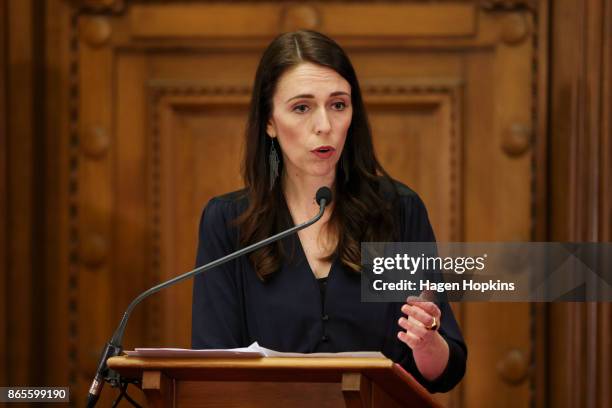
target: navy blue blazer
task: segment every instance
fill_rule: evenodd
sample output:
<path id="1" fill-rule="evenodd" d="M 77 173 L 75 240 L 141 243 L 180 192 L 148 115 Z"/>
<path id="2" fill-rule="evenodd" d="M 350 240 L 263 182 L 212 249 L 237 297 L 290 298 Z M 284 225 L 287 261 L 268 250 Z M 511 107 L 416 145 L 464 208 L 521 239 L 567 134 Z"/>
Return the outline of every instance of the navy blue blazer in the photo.
<path id="1" fill-rule="evenodd" d="M 418 371 L 410 348 L 397 338 L 398 320 L 403 314 L 400 309 L 403 303 L 368 303 L 360 301 L 361 291 L 360 275 L 344 268 L 337 258 L 333 262 L 327 280 L 327 288 L 323 298 L 316 278 L 310 268 L 297 235 L 284 239 L 283 245 L 296 249 L 291 262 L 286 261 L 273 278 L 265 282 L 259 280 L 246 255 L 197 276 L 194 281 L 192 317 L 192 347 L 200 349 L 246 347 L 256 340 L 261 346 L 279 351 L 310 353 L 316 352 L 379 351 L 392 360 L 400 364 L 431 392 L 445 392 L 454 387 L 464 375 L 467 355 L 467 349 L 460 330 L 448 303 L 439 303 L 442 314 L 440 333 L 448 343 L 450 352 L 449 362 L 443 374 L 434 381 L 428 381 Z M 211 199 L 206 206 L 201 217 L 196 265 L 200 266 L 230 253 L 238 249 L 238 230 L 230 223 L 248 207 L 246 192 L 242 190 Z M 410 242 L 434 242 L 435 238 L 423 203 L 416 193 L 404 185 L 397 183 L 399 191 L 399 212 L 400 240 Z"/>

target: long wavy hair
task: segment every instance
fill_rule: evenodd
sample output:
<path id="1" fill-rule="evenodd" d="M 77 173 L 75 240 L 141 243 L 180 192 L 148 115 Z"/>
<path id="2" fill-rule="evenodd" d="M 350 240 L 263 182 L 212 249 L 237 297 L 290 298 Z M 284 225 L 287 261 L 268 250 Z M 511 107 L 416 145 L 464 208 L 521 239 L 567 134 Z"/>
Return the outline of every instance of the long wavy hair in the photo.
<path id="1" fill-rule="evenodd" d="M 291 218 L 285 203 L 280 179 L 271 185 L 270 178 L 271 169 L 268 158 L 273 141 L 266 133 L 266 126 L 273 111 L 272 100 L 280 77 L 289 69 L 305 62 L 309 62 L 333 69 L 350 84 L 353 112 L 344 147 L 336 169 L 335 189 L 333 198 L 335 206 L 327 227 L 337 233 L 337 246 L 324 260 L 330 261 L 337 255 L 343 265 L 351 271 L 361 272 L 361 260 L 360 243 L 367 241 L 387 241 L 396 237 L 397 231 L 394 227 L 392 208 L 397 199 L 397 191 L 394 184 L 375 156 L 370 129 L 358 81 L 353 66 L 342 48 L 330 38 L 318 32 L 303 30 L 282 34 L 275 38 L 267 48 L 260 61 L 255 77 L 246 132 L 246 146 L 242 172 L 248 198 L 248 207 L 234 222 L 238 226 L 240 243 L 243 247 L 270 236 L 291 225 Z M 261 280 L 266 280 L 279 270 L 286 254 L 280 241 L 251 253 L 249 259 Z M 383 197 L 382 188 L 393 195 Z M 278 154 L 281 162 L 279 168 L 282 176 L 282 155 Z"/>

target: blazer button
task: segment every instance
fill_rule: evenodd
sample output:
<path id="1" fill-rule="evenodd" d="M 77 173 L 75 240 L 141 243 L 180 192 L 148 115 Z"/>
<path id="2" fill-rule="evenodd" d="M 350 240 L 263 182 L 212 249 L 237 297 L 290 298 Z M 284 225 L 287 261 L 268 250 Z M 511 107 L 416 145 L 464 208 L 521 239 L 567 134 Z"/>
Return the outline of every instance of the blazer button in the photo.
<path id="1" fill-rule="evenodd" d="M 327 342 L 329 340 L 329 336 L 325 335 L 324 334 L 321 338 L 322 343 L 323 342 Z"/>
<path id="2" fill-rule="evenodd" d="M 329 320 L 329 316 L 326 314 L 322 316 L 322 320 L 324 321 L 328 321 Z"/>

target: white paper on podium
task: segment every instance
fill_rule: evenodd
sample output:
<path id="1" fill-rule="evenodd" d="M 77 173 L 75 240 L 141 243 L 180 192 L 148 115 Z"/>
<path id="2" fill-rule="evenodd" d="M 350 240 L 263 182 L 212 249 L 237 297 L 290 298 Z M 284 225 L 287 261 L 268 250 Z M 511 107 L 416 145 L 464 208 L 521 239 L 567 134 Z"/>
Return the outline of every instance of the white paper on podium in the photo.
<path id="1" fill-rule="evenodd" d="M 276 351 L 259 346 L 256 341 L 248 347 L 229 349 L 200 349 L 160 348 L 137 348 L 132 351 L 126 351 L 126 355 L 134 357 L 177 357 L 212 358 L 249 358 L 272 357 L 289 357 L 312 358 L 319 357 L 348 358 L 352 357 L 371 358 L 384 358 L 383 354 L 379 352 L 364 351 L 360 352 L 318 353 L 303 353 L 281 352 Z"/>

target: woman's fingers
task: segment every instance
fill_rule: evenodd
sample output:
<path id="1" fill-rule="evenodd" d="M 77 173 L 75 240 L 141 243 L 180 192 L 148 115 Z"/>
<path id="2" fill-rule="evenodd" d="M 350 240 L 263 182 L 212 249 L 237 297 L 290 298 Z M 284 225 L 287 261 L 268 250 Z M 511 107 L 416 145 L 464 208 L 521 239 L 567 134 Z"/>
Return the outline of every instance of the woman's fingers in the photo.
<path id="1" fill-rule="evenodd" d="M 418 306 L 416 306 L 405 304 L 401 309 L 403 313 L 410 316 L 420 322 L 427 327 L 431 326 L 434 322 L 434 317 L 439 320 L 439 317 L 434 315 L 427 312 L 422 308 Z"/>
<path id="2" fill-rule="evenodd" d="M 423 339 L 417 336 L 410 332 L 407 332 L 401 331 L 399 332 L 398 333 L 398 337 L 401 341 L 405 343 L 412 349 L 418 348 L 421 344 L 423 341 Z"/>
<path id="3" fill-rule="evenodd" d="M 441 313 L 438 307 L 435 303 L 420 300 L 416 300 L 409 298 L 406 303 L 401 307 L 401 311 L 408 317 L 402 317 L 398 320 L 398 324 L 404 331 L 398 332 L 398 339 L 406 344 L 412 349 L 423 347 L 430 342 L 433 337 L 438 332 L 428 329 L 435 323 L 440 324 Z"/>
<path id="4" fill-rule="evenodd" d="M 398 324 L 404 329 L 408 332 L 412 333 L 418 337 L 421 338 L 428 334 L 428 330 L 419 322 L 414 321 L 411 317 L 407 319 L 403 317 L 399 319 Z"/>
<path id="5" fill-rule="evenodd" d="M 436 304 L 432 302 L 428 302 L 408 300 L 407 304 L 411 306 L 420 308 L 426 312 L 430 315 L 439 319 L 441 315 L 441 312 Z"/>

